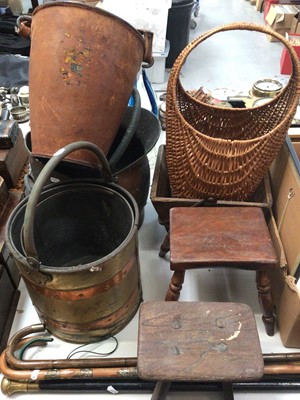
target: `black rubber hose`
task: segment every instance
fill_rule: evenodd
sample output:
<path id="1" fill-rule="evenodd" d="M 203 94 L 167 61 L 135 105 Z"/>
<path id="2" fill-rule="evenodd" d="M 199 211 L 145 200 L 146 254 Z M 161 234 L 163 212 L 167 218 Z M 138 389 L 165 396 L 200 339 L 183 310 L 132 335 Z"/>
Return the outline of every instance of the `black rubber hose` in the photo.
<path id="1" fill-rule="evenodd" d="M 128 126 L 125 133 L 116 149 L 111 156 L 108 161 L 111 169 L 113 172 L 115 169 L 117 164 L 125 152 L 127 148 L 134 136 L 140 118 L 141 110 L 141 101 L 140 96 L 138 90 L 134 87 L 132 94 L 134 99 L 134 103 L 132 116 Z"/>

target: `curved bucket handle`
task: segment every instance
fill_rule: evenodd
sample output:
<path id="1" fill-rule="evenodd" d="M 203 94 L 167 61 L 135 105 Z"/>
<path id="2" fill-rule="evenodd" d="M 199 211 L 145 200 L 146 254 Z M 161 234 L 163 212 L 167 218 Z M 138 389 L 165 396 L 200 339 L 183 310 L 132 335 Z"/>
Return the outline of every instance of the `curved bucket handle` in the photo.
<path id="1" fill-rule="evenodd" d="M 141 34 L 144 40 L 144 44 L 145 48 L 143 57 L 143 61 L 147 63 L 147 64 L 144 65 L 144 68 L 149 68 L 153 65 L 154 61 L 154 58 L 152 54 L 153 40 L 153 32 L 152 32 L 145 30 L 138 29 L 137 31 Z"/>
<path id="2" fill-rule="evenodd" d="M 28 15 L 22 15 L 18 17 L 16 22 L 17 28 L 17 34 L 26 39 L 30 39 L 31 31 L 31 29 L 32 17 Z"/>
<path id="3" fill-rule="evenodd" d="M 40 173 L 34 185 L 28 200 L 24 217 L 23 232 L 23 245 L 26 259 L 29 266 L 35 270 L 39 270 L 40 263 L 38 257 L 36 247 L 34 241 L 34 226 L 35 212 L 42 189 L 51 174 L 57 165 L 68 155 L 74 151 L 84 149 L 92 151 L 98 158 L 102 167 L 102 174 L 105 182 L 113 182 L 113 176 L 106 158 L 103 152 L 95 144 L 85 141 L 78 141 L 65 146 L 65 147 L 57 151 L 47 163 Z"/>

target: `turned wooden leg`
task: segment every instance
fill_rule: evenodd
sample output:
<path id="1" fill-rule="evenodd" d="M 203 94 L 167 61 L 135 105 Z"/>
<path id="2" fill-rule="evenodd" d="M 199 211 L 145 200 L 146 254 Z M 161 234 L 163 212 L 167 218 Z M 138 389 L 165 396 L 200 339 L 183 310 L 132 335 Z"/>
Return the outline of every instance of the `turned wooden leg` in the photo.
<path id="1" fill-rule="evenodd" d="M 168 253 L 170 249 L 170 236 L 169 232 L 168 232 L 160 248 L 159 255 L 159 257 L 164 257 L 166 253 Z"/>
<path id="2" fill-rule="evenodd" d="M 170 387 L 171 383 L 172 382 L 168 382 L 158 381 L 156 385 L 152 395 L 151 400 L 163 400 L 165 399 Z"/>
<path id="3" fill-rule="evenodd" d="M 165 298 L 166 301 L 176 301 L 178 300 L 180 296 L 180 292 L 182 288 L 182 285 L 184 282 L 185 271 L 175 271 L 172 277 L 170 282 L 168 291 Z"/>
<path id="4" fill-rule="evenodd" d="M 262 319 L 265 325 L 266 333 L 270 336 L 274 336 L 275 322 L 275 318 L 273 314 L 273 307 L 274 309 L 271 291 L 271 284 L 270 280 L 269 275 L 266 271 L 256 271 L 256 282 L 257 286 L 260 305 L 263 315 Z"/>

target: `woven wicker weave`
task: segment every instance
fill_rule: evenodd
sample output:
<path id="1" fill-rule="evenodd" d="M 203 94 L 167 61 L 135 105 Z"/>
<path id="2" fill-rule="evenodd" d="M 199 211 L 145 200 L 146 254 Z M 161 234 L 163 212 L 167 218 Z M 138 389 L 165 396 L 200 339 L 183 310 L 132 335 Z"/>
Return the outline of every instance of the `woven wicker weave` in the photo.
<path id="1" fill-rule="evenodd" d="M 166 123 L 166 154 L 172 197 L 197 198 L 214 197 L 218 199 L 237 200 L 246 200 L 257 188 L 283 143 L 285 137 L 293 119 L 299 99 L 299 86 L 300 68 L 297 55 L 290 43 L 282 36 L 267 27 L 248 23 L 236 23 L 222 26 L 209 31 L 192 41 L 181 53 L 174 64 L 169 77 L 167 92 Z M 269 103 L 253 108 L 222 108 L 207 104 L 195 98 L 184 89 L 179 79 L 180 70 L 190 52 L 201 43 L 216 33 L 230 30 L 250 30 L 272 35 L 285 45 L 291 56 L 293 71 L 288 83 L 284 89 L 273 99 Z"/>

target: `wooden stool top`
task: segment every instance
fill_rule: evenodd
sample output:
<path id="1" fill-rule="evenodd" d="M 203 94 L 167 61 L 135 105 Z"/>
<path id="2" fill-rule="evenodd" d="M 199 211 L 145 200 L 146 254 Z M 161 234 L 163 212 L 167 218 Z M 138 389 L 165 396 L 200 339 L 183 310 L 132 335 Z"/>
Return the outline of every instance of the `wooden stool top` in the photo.
<path id="1" fill-rule="evenodd" d="M 260 379 L 263 374 L 263 361 L 255 319 L 251 309 L 246 305 L 238 303 L 170 302 L 156 301 L 142 304 L 140 310 L 138 346 L 138 374 L 143 379 L 165 381 L 225 381 L 234 382 Z"/>
<path id="2" fill-rule="evenodd" d="M 275 267 L 277 260 L 276 254 L 270 237 L 262 209 L 257 207 L 183 207 L 170 209 L 170 258 L 172 270 L 207 267 L 212 266 L 235 267 L 256 270 L 264 270 Z"/>

